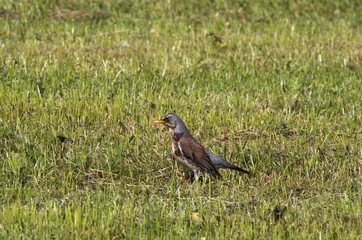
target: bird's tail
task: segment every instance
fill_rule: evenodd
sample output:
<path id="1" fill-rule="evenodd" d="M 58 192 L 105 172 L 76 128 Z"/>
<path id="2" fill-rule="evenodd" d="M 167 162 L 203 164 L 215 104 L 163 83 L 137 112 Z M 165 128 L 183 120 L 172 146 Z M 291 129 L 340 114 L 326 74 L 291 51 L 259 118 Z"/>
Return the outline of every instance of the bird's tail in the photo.
<path id="1" fill-rule="evenodd" d="M 246 173 L 246 174 L 250 175 L 250 172 L 234 165 L 229 164 L 231 165 L 226 168 L 228 168 L 239 171 L 240 172 Z"/>

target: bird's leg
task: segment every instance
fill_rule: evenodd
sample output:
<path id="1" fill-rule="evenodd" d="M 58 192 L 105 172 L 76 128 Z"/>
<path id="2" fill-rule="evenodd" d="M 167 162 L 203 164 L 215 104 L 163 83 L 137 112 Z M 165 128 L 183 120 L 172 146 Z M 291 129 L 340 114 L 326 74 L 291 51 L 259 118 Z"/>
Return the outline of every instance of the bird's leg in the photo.
<path id="1" fill-rule="evenodd" d="M 199 179 L 199 171 L 197 170 L 193 170 L 194 180 L 198 181 Z"/>
<path id="2" fill-rule="evenodd" d="M 192 170 L 194 171 L 191 171 L 189 177 L 188 175 L 188 180 L 192 181 L 190 182 L 192 183 L 196 181 L 201 182 L 203 182 L 204 179 L 202 178 L 204 177 L 199 175 L 199 171 L 195 170 L 197 171 Z"/>
<path id="3" fill-rule="evenodd" d="M 193 171 L 189 172 L 185 172 L 184 175 L 184 176 L 186 180 L 191 182 L 191 184 L 194 180 L 194 175 Z"/>

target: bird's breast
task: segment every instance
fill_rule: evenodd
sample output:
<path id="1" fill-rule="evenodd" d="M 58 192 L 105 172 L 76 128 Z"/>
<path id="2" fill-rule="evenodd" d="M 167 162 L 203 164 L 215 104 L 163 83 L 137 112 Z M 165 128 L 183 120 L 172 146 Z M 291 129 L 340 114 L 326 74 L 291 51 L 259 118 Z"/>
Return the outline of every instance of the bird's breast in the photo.
<path id="1" fill-rule="evenodd" d="M 181 157 L 182 154 L 180 150 L 177 142 L 173 141 L 171 142 L 172 152 L 173 154 L 178 157 Z"/>
<path id="2" fill-rule="evenodd" d="M 171 144 L 172 152 L 175 156 L 180 157 L 181 155 L 181 150 L 180 152 L 178 141 L 180 140 L 175 136 L 174 132 L 171 132 L 171 138 L 170 136 Z"/>

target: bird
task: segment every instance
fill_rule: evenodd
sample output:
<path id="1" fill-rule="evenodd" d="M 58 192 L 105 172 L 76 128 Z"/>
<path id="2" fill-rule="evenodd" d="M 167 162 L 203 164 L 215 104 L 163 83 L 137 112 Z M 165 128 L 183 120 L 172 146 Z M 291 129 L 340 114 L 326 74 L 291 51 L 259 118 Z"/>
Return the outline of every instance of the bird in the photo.
<path id="1" fill-rule="evenodd" d="M 172 152 L 176 159 L 180 163 L 191 170 L 195 179 L 199 179 L 200 175 L 200 172 L 206 172 L 210 174 L 216 178 L 221 178 L 221 175 L 218 170 L 220 168 L 227 168 L 235 170 L 243 173 L 250 174 L 249 171 L 245 170 L 230 163 L 221 157 L 210 152 L 205 149 L 200 143 L 195 140 L 189 132 L 186 126 L 180 117 L 172 113 L 168 113 L 160 119 L 153 122 L 157 124 L 162 124 L 169 128 L 171 142 Z"/>

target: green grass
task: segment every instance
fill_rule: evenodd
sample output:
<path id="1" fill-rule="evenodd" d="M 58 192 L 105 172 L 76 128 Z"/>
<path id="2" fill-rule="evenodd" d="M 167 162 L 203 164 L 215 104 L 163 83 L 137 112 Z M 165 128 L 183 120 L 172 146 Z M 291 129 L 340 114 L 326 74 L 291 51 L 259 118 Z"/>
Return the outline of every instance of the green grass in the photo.
<path id="1" fill-rule="evenodd" d="M 0 0 L 0 239 L 313 239 L 361 239 L 362 97 L 362 4 L 358 1 L 199 1 L 68 1 L 8 1 Z M 228 170 L 222 170 L 223 179 L 191 184 L 183 179 L 184 169 L 172 159 L 167 130 L 152 122 L 169 112 L 176 112 L 185 122 L 196 139 L 213 152 L 254 173 L 253 178 Z"/>

